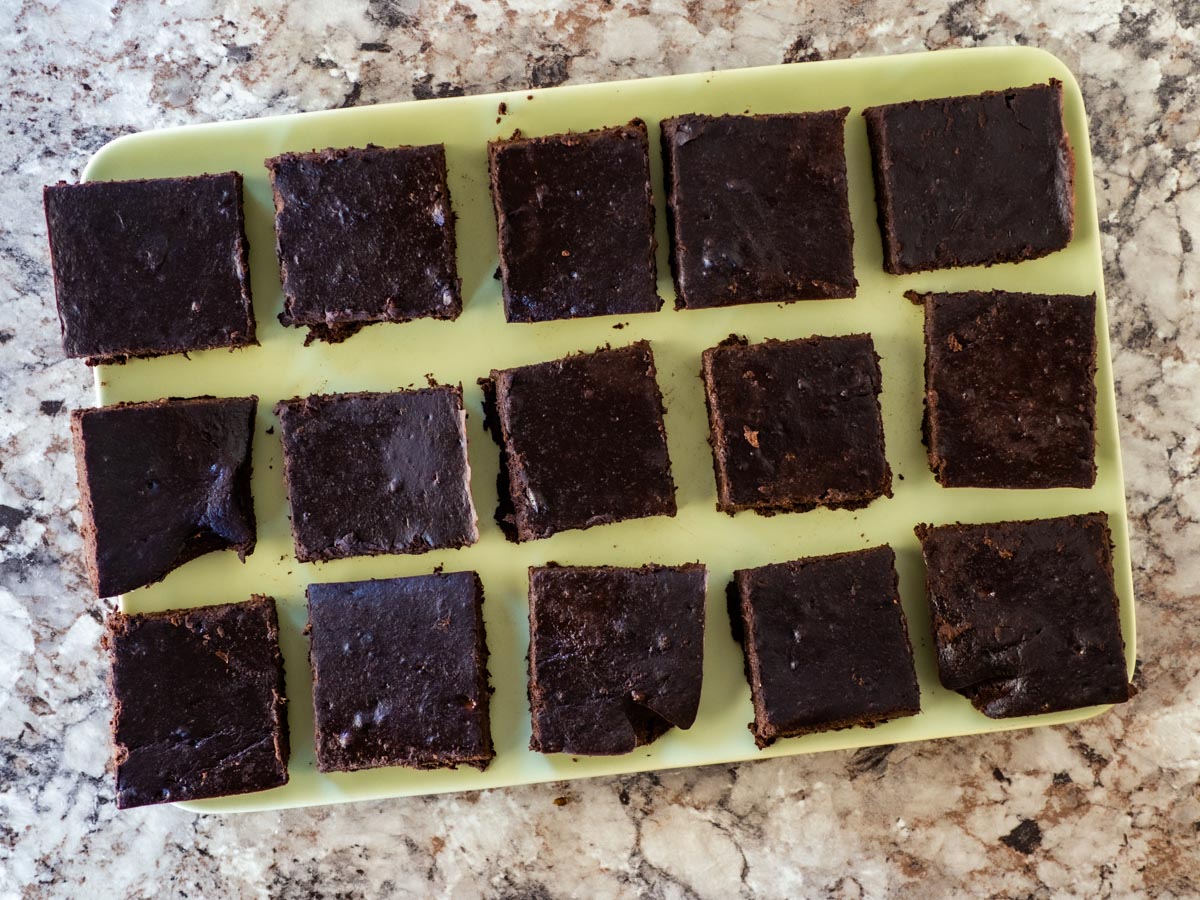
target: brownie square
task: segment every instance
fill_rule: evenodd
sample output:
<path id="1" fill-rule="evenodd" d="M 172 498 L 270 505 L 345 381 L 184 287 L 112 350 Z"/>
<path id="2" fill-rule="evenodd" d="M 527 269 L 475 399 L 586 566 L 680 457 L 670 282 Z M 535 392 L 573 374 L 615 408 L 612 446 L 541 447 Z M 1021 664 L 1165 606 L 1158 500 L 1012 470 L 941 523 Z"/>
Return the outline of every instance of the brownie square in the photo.
<path id="1" fill-rule="evenodd" d="M 222 174 L 117 182 L 62 183 L 44 188 L 44 203 L 64 353 L 69 357 L 86 359 L 89 365 L 123 362 L 127 359 L 256 344 L 242 203 L 242 178 L 236 171 Z"/>
<path id="2" fill-rule="evenodd" d="M 498 521 L 509 540 L 524 541 L 547 537 L 561 531 L 656 515 L 674 516 L 677 510 L 663 420 L 664 411 L 650 345 L 643 341 L 621 349 L 608 349 L 498 372 L 481 381 L 485 398 L 485 424 L 501 448 Z"/>
<path id="3" fill-rule="evenodd" d="M 707 572 L 704 565 L 616 567 L 562 567 L 554 565 L 530 568 L 529 611 L 530 632 L 529 691 L 533 730 L 529 748 L 538 752 L 604 755 L 627 753 L 658 738 L 673 726 L 688 729 L 695 720 L 700 699 Z"/>
<path id="4" fill-rule="evenodd" d="M 267 160 L 275 201 L 276 246 L 285 298 L 280 320 L 284 325 L 308 328 L 307 344 L 316 339 L 337 343 L 367 325 L 380 322 L 404 322 L 418 318 L 456 319 L 463 309 L 455 256 L 455 217 L 451 209 L 444 145 L 429 146 L 353 149 L 330 149 L 306 153 L 287 153 Z"/>
<path id="5" fill-rule="evenodd" d="M 347 771 L 388 766 L 406 766 L 420 769 L 455 768 L 462 763 L 483 770 L 494 756 L 490 730 L 487 655 L 482 612 L 483 586 L 474 571 L 348 583 L 312 584 L 307 588 L 317 763 L 321 772 Z"/>
<path id="6" fill-rule="evenodd" d="M 114 596 L 158 581 L 189 560 L 216 550 L 234 549 L 242 560 L 255 549 L 256 525 L 251 492 L 251 449 L 258 397 L 240 398 L 201 398 L 160 400 L 73 411 L 71 420 L 80 492 L 87 569 L 92 587 L 100 597 Z"/>
<path id="7" fill-rule="evenodd" d="M 977 709 L 995 719 L 1127 701 L 1133 693 L 1128 681 L 1111 557 L 1111 538 L 1104 512 L 1058 518 L 973 525 L 916 526 L 926 565 L 926 585 L 940 677 L 944 686 L 965 695 Z"/>
<path id="8" fill-rule="evenodd" d="M 920 712 L 920 696 L 906 622 L 900 601 L 894 551 L 886 546 L 735 571 L 729 590 L 730 613 L 736 638 L 742 643 L 754 709 L 754 721 L 749 726 L 760 749 L 780 738 L 857 726 L 869 726 Z"/>
<path id="9" fill-rule="evenodd" d="M 1095 296 L 1017 294 L 996 291 L 925 295 L 925 437 L 931 469 L 942 486 L 1009 488 L 1091 487 L 1095 483 L 1096 371 Z"/>
<path id="10" fill-rule="evenodd" d="M 586 132 L 527 138 L 519 136 L 488 144 L 491 190 L 499 232 L 499 257 L 506 316 L 510 323 L 657 311 L 662 305 L 656 291 L 654 211 L 651 189 L 647 130 L 644 123 L 636 119 L 627 125 Z"/>
<path id="11" fill-rule="evenodd" d="M 459 386 L 439 386 L 426 389 L 385 393 L 355 393 L 317 395 L 280 402 L 274 409 L 281 421 L 284 464 L 297 559 L 307 562 L 357 556 L 422 553 L 430 550 L 463 547 L 478 540 L 477 521 L 469 489 L 470 471 L 466 448 L 465 415 Z"/>
<path id="12" fill-rule="evenodd" d="M 891 496 L 892 475 L 885 456 L 880 404 L 881 374 L 870 334 L 752 343 L 733 336 L 702 354 L 702 375 L 705 385 L 719 509 L 730 514 L 750 508 L 761 514 L 804 511 L 820 506 L 851 509 L 863 507 L 880 496 Z"/>
<path id="13" fill-rule="evenodd" d="M 813 113 L 765 115 L 684 115 L 661 122 L 672 270 L 677 294 L 676 307 L 694 308 L 856 296 L 853 261 L 853 231 L 850 217 L 844 139 L 847 108 Z"/>
<path id="14" fill-rule="evenodd" d="M 1073 158 L 1064 124 L 1062 83 L 1053 79 L 1047 84 L 961 96 L 872 107 L 865 110 L 886 271 L 896 274 L 953 267 L 1014 262 L 1041 257 L 1068 246 L 1074 226 Z"/>
<path id="15" fill-rule="evenodd" d="M 110 686 L 114 708 L 112 727 L 116 767 L 116 802 L 119 809 L 240 794 L 281 786 L 288 782 L 289 741 L 283 667 L 274 599 L 256 595 L 246 602 L 138 615 L 112 614 L 103 642 L 110 661 Z"/>

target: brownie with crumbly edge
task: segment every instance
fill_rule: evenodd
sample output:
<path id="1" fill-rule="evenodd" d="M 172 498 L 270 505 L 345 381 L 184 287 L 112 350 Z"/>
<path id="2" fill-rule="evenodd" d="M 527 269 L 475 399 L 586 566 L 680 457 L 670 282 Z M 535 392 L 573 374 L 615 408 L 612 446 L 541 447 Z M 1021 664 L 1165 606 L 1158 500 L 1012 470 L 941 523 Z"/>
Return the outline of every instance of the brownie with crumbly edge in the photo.
<path id="1" fill-rule="evenodd" d="M 288 782 L 289 741 L 283 668 L 275 600 L 256 595 L 246 602 L 134 615 L 115 613 L 109 618 L 103 642 L 110 661 L 110 686 L 114 707 L 112 728 L 116 766 L 116 802 L 119 809 L 240 794 L 282 786 Z"/>
<path id="2" fill-rule="evenodd" d="M 471 545 L 478 539 L 477 520 L 469 488 L 470 475 L 461 387 L 436 386 L 425 389 L 383 393 L 365 392 L 312 396 L 279 402 L 274 409 L 281 422 L 285 476 L 292 513 L 292 530 L 297 558 L 303 562 L 382 554 L 408 554 Z"/>
<path id="3" fill-rule="evenodd" d="M 234 549 L 242 560 L 255 549 L 256 525 L 251 492 L 251 452 L 258 397 L 236 398 L 207 397 L 159 400 L 72 411 L 71 423 L 81 500 L 87 571 L 93 588 L 100 597 L 114 596 L 158 581 L 189 560 L 217 550 Z"/>
<path id="4" fill-rule="evenodd" d="M 656 290 L 655 236 L 647 128 L 641 120 L 626 125 L 589 131 L 528 138 L 520 135 L 488 144 L 491 190 L 498 228 L 500 270 L 507 321 L 524 322 L 657 311 L 662 305 Z"/>
<path id="5" fill-rule="evenodd" d="M 463 308 L 455 255 L 455 217 L 451 209 L 444 144 L 422 146 L 348 148 L 284 154 L 267 160 L 275 203 L 276 246 L 285 298 L 280 320 L 284 325 L 308 328 L 307 344 L 314 340 L 340 342 L 367 325 L 384 322 L 405 322 L 419 318 L 456 319 Z"/>
<path id="6" fill-rule="evenodd" d="M 349 771 L 388 766 L 404 766 L 421 769 L 454 768 L 463 764 L 483 770 L 494 756 L 490 727 L 487 655 L 482 609 L 484 588 L 476 572 L 459 572 L 346 583 L 311 584 L 307 589 L 317 764 L 321 772 Z"/>
<path id="7" fill-rule="evenodd" d="M 926 585 L 941 684 L 966 696 L 978 710 L 995 719 L 1123 702 L 1134 693 L 1128 681 L 1117 594 L 1114 587 L 1110 532 L 1104 512 L 1057 518 L 969 525 L 916 526 L 926 564 Z"/>
<path id="8" fill-rule="evenodd" d="M 1072 238 L 1074 223 L 1074 162 L 1063 118 L 1063 84 L 1052 78 L 1049 83 L 972 95 L 898 103 L 865 109 L 886 271 L 896 274 L 954 267 L 1015 262 L 1041 257 L 1065 248 Z"/>
<path id="9" fill-rule="evenodd" d="M 525 541 L 548 537 L 558 532 L 655 515 L 675 516 L 677 509 L 663 420 L 664 409 L 651 348 L 645 340 L 626 347 L 573 355 L 554 361 L 494 372 L 481 382 L 485 399 L 485 426 L 501 448 L 497 520 L 511 541 Z"/>
<path id="10" fill-rule="evenodd" d="M 856 292 L 844 136 L 847 108 L 829 111 L 764 115 L 684 115 L 661 122 L 671 260 L 678 307 L 697 308 L 753 303 L 853 297 Z"/>
<path id="11" fill-rule="evenodd" d="M 891 496 L 892 473 L 886 458 L 880 405 L 881 373 L 870 334 L 820 336 L 786 341 L 770 340 L 755 345 L 736 335 L 702 353 L 702 375 L 705 385 L 719 509 L 730 514 L 749 508 L 763 514 L 812 510 L 818 506 L 850 509 L 863 507 L 880 496 Z"/>
<path id="12" fill-rule="evenodd" d="M 529 692 L 533 729 L 529 749 L 544 753 L 607 755 L 626 753 L 657 739 L 672 727 L 690 728 L 697 714 L 701 688 L 707 571 L 703 565 L 616 567 L 569 567 L 552 564 L 529 571 Z"/>
<path id="13" fill-rule="evenodd" d="M 1096 296 L 1044 295 L 995 291 L 915 295 L 924 305 L 925 372 L 925 437 L 931 469 L 942 486 L 1008 488 L 1092 487 L 1096 477 Z"/>

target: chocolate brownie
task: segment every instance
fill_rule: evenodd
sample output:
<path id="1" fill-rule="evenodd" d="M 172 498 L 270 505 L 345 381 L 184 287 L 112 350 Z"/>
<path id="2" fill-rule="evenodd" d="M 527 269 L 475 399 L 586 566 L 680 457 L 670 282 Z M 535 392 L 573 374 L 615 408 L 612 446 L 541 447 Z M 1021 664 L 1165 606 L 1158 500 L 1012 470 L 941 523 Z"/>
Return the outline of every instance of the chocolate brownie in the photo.
<path id="1" fill-rule="evenodd" d="M 604 756 L 625 753 L 657 739 L 673 726 L 688 729 L 695 720 L 700 699 L 707 572 L 704 565 L 616 567 L 562 567 L 554 565 L 530 568 L 529 611 L 530 630 L 529 691 L 533 730 L 529 748 L 538 752 Z"/>
<path id="2" fill-rule="evenodd" d="M 242 203 L 242 178 L 236 171 L 221 174 L 116 182 L 62 183 L 44 188 L 44 202 L 64 353 L 92 365 L 215 348 L 233 348 L 256 344 Z"/>
<path id="3" fill-rule="evenodd" d="M 558 532 L 653 515 L 674 516 L 677 510 L 663 420 L 664 411 L 650 345 L 643 341 L 627 347 L 574 355 L 555 361 L 494 372 L 481 382 L 485 398 L 485 425 L 501 447 L 498 522 L 511 541 L 526 541 L 550 536 Z"/>
<path id="4" fill-rule="evenodd" d="M 853 231 L 850 217 L 844 139 L 847 108 L 813 113 L 764 115 L 684 115 L 661 122 L 672 270 L 677 294 L 676 306 L 693 308 L 854 296 Z"/>
<path id="5" fill-rule="evenodd" d="M 1014 262 L 1041 257 L 1068 246 L 1074 226 L 1073 158 L 1064 124 L 1062 83 L 1053 79 L 1049 83 L 973 95 L 899 103 L 865 109 L 886 271 L 896 274 L 953 267 Z"/>
<path id="6" fill-rule="evenodd" d="M 991 718 L 1012 717 L 1127 701 L 1133 692 L 1128 682 L 1117 595 L 1114 590 L 1110 534 L 1105 513 L 1094 513 L 1080 516 L 974 525 L 919 525 L 916 529 L 926 563 L 926 584 L 940 676 L 943 685 L 966 696 L 975 707 Z"/>
<path id="7" fill-rule="evenodd" d="M 368 555 L 422 553 L 430 550 L 463 547 L 478 540 L 477 521 L 469 489 L 470 470 L 466 450 L 465 415 L 459 386 L 437 386 L 426 389 L 394 392 L 317 395 L 280 402 L 274 409 L 281 421 L 284 464 L 297 559 L 304 562 Z"/>
<path id="8" fill-rule="evenodd" d="M 111 665 L 110 684 L 114 708 L 112 722 L 116 775 L 116 805 L 123 808 L 241 794 L 280 786 L 288 783 L 289 742 L 283 668 L 275 603 L 271 597 L 255 596 L 245 602 L 138 615 L 112 614 L 103 642 Z"/>
<path id="9" fill-rule="evenodd" d="M 942 486 L 1009 488 L 1091 487 L 1095 482 L 1096 372 L 1096 296 L 1017 294 L 996 291 L 925 295 L 925 437 L 931 469 Z"/>
<path id="10" fill-rule="evenodd" d="M 243 560 L 255 548 L 256 524 L 251 492 L 251 449 L 258 397 L 240 398 L 201 398 L 160 400 L 73 411 L 71 420 L 80 492 L 87 568 L 93 589 L 102 597 L 114 596 L 157 581 L 190 560 L 215 550 L 234 549 Z"/>
<path id="11" fill-rule="evenodd" d="M 717 509 L 729 513 L 751 509 L 763 514 L 809 510 L 817 506 L 852 509 L 862 507 L 881 496 L 891 496 L 892 473 L 885 456 L 880 404 L 881 374 L 870 334 L 750 343 L 734 336 L 703 353 L 702 361 L 718 495 Z"/>
<path id="12" fill-rule="evenodd" d="M 484 770 L 494 755 L 490 730 L 487 655 L 482 612 L 483 587 L 474 571 L 348 583 L 312 584 L 307 588 L 317 763 L 321 772 L 347 771 L 388 766 L 406 766 L 420 769 L 454 768 L 463 763 Z"/>
<path id="13" fill-rule="evenodd" d="M 656 311 L 662 306 L 656 290 L 654 211 L 651 189 L 647 130 L 644 123 L 636 119 L 627 125 L 586 132 L 526 138 L 517 133 L 512 139 L 489 143 L 488 152 L 492 196 L 498 225 L 500 270 L 507 321 L 522 322 Z"/>
<path id="14" fill-rule="evenodd" d="M 735 571 L 729 590 L 730 613 L 737 639 L 742 643 L 755 717 L 749 727 L 759 748 L 766 747 L 779 738 L 857 726 L 869 726 L 920 712 L 920 696 L 906 622 L 900 600 L 894 552 L 886 546 Z"/>
<path id="15" fill-rule="evenodd" d="M 366 325 L 381 322 L 404 322 L 418 318 L 456 319 L 463 307 L 455 256 L 455 217 L 451 209 L 444 144 L 430 146 L 324 150 L 307 153 L 287 153 L 267 160 L 275 201 L 276 246 L 285 298 L 280 320 L 284 325 L 308 328 L 306 344 L 316 339 L 334 342 L 344 340 Z"/>

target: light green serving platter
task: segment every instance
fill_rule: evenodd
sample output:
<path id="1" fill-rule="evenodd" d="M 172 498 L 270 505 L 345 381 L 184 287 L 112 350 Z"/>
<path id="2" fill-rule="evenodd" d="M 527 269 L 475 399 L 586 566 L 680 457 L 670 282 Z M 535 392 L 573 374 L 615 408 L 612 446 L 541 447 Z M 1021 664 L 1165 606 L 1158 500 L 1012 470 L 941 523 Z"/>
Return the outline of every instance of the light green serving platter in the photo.
<path id="1" fill-rule="evenodd" d="M 254 593 L 274 595 L 280 603 L 292 744 L 289 784 L 271 791 L 181 805 L 200 811 L 252 810 L 472 789 L 743 760 L 1071 722 L 1098 714 L 1102 707 L 995 722 L 937 681 L 915 524 L 975 522 L 1105 511 L 1110 517 L 1127 658 L 1133 668 L 1135 624 L 1124 493 L 1105 311 L 1100 246 L 1085 109 L 1077 83 L 1063 63 L 1044 52 L 1015 46 L 780 66 L 387 105 L 180 128 L 123 137 L 102 149 L 85 170 L 87 180 L 150 178 L 238 170 L 245 178 L 253 295 L 261 347 L 146 360 L 96 369 L 100 404 L 174 396 L 258 394 L 260 403 L 253 455 L 258 546 L 243 565 L 232 552 L 214 553 L 183 566 L 161 583 L 123 597 L 125 611 L 148 611 L 242 600 Z M 857 298 L 676 312 L 667 261 L 657 122 L 673 114 L 809 111 L 850 106 L 846 143 L 858 294 Z M 496 759 L 487 770 L 413 771 L 401 767 L 322 776 L 315 769 L 304 591 L 308 583 L 423 574 L 436 568 L 478 571 L 485 585 Z M 1069 248 L 1038 261 L 894 277 L 883 272 L 862 108 L 870 105 L 1027 85 L 1054 77 L 1064 81 L 1066 121 L 1076 161 L 1076 234 Z M 1094 488 L 1027 491 L 941 488 L 927 467 L 922 440 L 922 312 L 902 295 L 917 291 L 991 289 L 1098 295 L 1098 478 Z M 437 142 L 446 144 L 466 309 L 459 320 L 375 325 L 340 345 L 303 347 L 303 332 L 277 323 L 282 297 L 273 241 L 272 200 L 263 160 L 286 150 Z M 636 565 L 696 561 L 708 564 L 709 587 L 702 704 L 695 724 L 628 755 L 600 759 L 538 754 L 527 750 L 530 729 L 526 695 L 527 567 L 547 563 Z M 482 427 L 478 379 L 489 371 L 641 339 L 651 340 L 667 408 L 666 424 L 679 502 L 678 516 L 618 523 L 515 546 L 495 526 L 497 449 Z M 384 391 L 424 384 L 427 375 L 465 388 L 473 495 L 480 518 L 480 542 L 462 550 L 302 564 L 293 555 L 274 402 L 314 392 Z M 700 370 L 700 352 L 734 333 L 757 339 L 871 332 L 882 361 L 886 452 L 896 476 L 893 495 L 857 512 L 823 510 L 766 517 L 717 513 Z M 650 125 L 657 213 L 659 289 L 666 302 L 659 313 L 534 324 L 505 324 L 498 280 L 496 237 L 487 181 L 485 143 L 518 130 L 534 135 L 622 124 L 638 116 Z M 784 740 L 760 752 L 746 727 L 753 715 L 739 649 L 731 637 L 723 594 L 733 569 L 884 544 L 894 547 L 922 693 L 922 714 L 870 729 L 857 728 Z"/>

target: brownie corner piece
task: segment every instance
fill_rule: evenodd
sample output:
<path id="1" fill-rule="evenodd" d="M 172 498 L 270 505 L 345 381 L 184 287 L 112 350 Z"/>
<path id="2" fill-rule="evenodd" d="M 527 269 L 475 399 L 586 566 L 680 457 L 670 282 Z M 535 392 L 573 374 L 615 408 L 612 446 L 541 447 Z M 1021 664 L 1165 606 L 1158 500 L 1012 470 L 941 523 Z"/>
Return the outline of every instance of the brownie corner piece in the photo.
<path id="1" fill-rule="evenodd" d="M 1111 537 L 1106 513 L 971 525 L 919 525 L 916 529 L 926 566 L 926 588 L 941 684 L 966 696 L 976 708 L 991 718 L 1006 718 L 1123 702 L 1131 697 L 1111 555 Z"/>
<path id="2" fill-rule="evenodd" d="M 719 510 L 732 514 L 749 508 L 763 514 L 806 511 L 819 506 L 846 509 L 862 508 L 880 496 L 891 496 L 892 474 L 886 458 L 880 404 L 881 374 L 871 335 L 820 336 L 786 341 L 770 340 L 754 345 L 735 335 L 701 355 Z"/>
<path id="3" fill-rule="evenodd" d="M 925 436 L 930 467 L 942 486 L 1029 489 L 1061 487 L 1089 488 L 1096 482 L 1096 296 L 1018 294 L 997 291 L 926 295 L 924 299 L 925 383 Z"/>
<path id="4" fill-rule="evenodd" d="M 847 108 L 817 112 L 762 115 L 682 115 L 661 122 L 671 259 L 678 308 L 703 308 L 738 304 L 855 297 L 856 289 L 844 136 Z"/>
<path id="5" fill-rule="evenodd" d="M 257 595 L 245 602 L 137 615 L 111 614 L 104 640 L 110 663 L 109 683 L 114 705 L 112 731 L 116 763 L 116 801 L 118 808 L 228 796 L 275 788 L 288 782 L 289 743 L 284 676 L 275 600 Z"/>
<path id="6" fill-rule="evenodd" d="M 707 571 L 700 563 L 675 566 L 647 565 L 640 568 L 547 566 L 529 569 L 529 694 L 532 722 L 531 751 L 607 756 L 626 753 L 657 739 L 672 727 L 690 728 L 695 719 L 700 699 Z"/>
<path id="7" fill-rule="evenodd" d="M 286 153 L 267 160 L 275 202 L 276 247 L 284 295 L 284 308 L 278 319 L 286 326 L 308 328 L 307 344 L 314 340 L 339 343 L 368 325 L 385 322 L 400 323 L 420 318 L 456 319 L 463 310 L 456 260 L 455 217 L 451 207 L 444 145 L 342 148 L 300 153 Z"/>
<path id="8" fill-rule="evenodd" d="M 120 363 L 130 359 L 257 344 L 252 304 L 240 173 L 227 173 L 144 180 L 61 183 L 43 188 L 43 198 L 50 245 L 51 265 L 65 356 L 85 359 L 89 365 Z"/>
<path id="9" fill-rule="evenodd" d="M 625 347 L 572 355 L 554 361 L 493 372 L 484 387 L 487 424 L 501 451 L 500 504 L 496 518 L 511 540 L 524 541 L 548 537 L 558 532 L 656 515 L 675 516 L 677 509 L 663 418 L 664 409 L 650 344 L 644 341 Z"/>
<path id="10" fill-rule="evenodd" d="M 1048 83 L 979 94 L 906 102 L 865 109 L 886 271 L 897 274 L 961 266 L 988 265 L 1038 258 L 1067 247 L 1074 230 L 1074 162 L 1064 122 L 1062 83 L 1053 79 Z"/>
<path id="11" fill-rule="evenodd" d="M 519 134 L 488 144 L 490 184 L 497 225 L 501 279 L 507 322 L 525 322 L 659 311 L 663 302 L 657 293 L 654 223 L 647 128 L 637 119 L 623 126 L 529 138 Z"/>
<path id="12" fill-rule="evenodd" d="M 311 396 L 282 401 L 274 408 L 280 420 L 286 486 L 292 514 L 292 531 L 297 558 L 303 562 L 386 554 L 411 554 L 470 545 L 478 539 L 477 519 L 470 491 L 470 475 L 461 387 L 454 385 L 383 393 L 364 392 Z"/>
<path id="13" fill-rule="evenodd" d="M 190 560 L 216 550 L 234 549 L 243 560 L 256 546 L 256 523 L 251 492 L 252 442 L 258 397 L 234 398 L 205 397 L 161 400 L 73 410 L 71 424 L 81 500 L 86 563 L 91 584 L 98 596 L 108 598 L 155 582 Z"/>
<path id="14" fill-rule="evenodd" d="M 483 618 L 483 585 L 475 572 L 457 572 L 348 583 L 311 584 L 307 590 L 318 769 L 324 773 L 390 766 L 430 769 L 466 765 L 484 770 L 495 755 L 490 731 L 488 657 Z"/>
<path id="15" fill-rule="evenodd" d="M 858 726 L 871 726 L 920 712 L 920 695 L 905 616 L 900 602 L 894 552 L 887 546 L 803 559 L 736 571 L 728 593 L 736 637 L 742 643 L 755 717 L 749 727 L 760 750 L 780 738 Z"/>

